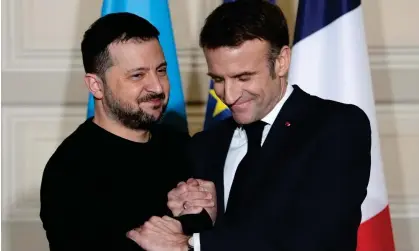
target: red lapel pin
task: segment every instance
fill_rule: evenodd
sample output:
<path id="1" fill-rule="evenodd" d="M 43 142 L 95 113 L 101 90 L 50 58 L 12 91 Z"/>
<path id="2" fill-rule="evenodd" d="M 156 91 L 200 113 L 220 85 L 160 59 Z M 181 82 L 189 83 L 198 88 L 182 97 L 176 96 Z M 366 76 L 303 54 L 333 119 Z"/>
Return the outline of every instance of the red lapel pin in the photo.
<path id="1" fill-rule="evenodd" d="M 287 121 L 286 123 L 285 121 L 285 126 L 290 127 L 291 125 L 291 123 Z"/>

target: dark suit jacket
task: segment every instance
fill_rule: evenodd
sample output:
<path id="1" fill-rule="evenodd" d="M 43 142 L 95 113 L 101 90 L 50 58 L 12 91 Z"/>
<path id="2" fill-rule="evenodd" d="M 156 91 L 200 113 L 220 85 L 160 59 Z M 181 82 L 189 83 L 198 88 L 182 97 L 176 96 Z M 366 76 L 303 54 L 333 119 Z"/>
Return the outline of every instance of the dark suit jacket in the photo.
<path id="1" fill-rule="evenodd" d="M 335 251 L 356 250 L 357 240 L 357 232 L 361 219 L 361 205 L 366 196 L 370 172 L 370 163 L 371 133 L 369 119 L 361 109 L 355 106 L 322 99 L 307 94 L 297 86 L 293 86 L 294 90 L 277 117 L 262 148 L 262 155 L 254 167 L 253 173 L 238 198 L 242 205 L 229 208 L 224 212 L 223 168 L 231 139 L 236 126 L 232 119 L 227 119 L 212 129 L 198 133 L 191 140 L 189 157 L 195 170 L 195 177 L 214 181 L 217 191 L 218 215 L 214 228 L 200 233 L 201 251 L 245 250 L 323 251 Z"/>

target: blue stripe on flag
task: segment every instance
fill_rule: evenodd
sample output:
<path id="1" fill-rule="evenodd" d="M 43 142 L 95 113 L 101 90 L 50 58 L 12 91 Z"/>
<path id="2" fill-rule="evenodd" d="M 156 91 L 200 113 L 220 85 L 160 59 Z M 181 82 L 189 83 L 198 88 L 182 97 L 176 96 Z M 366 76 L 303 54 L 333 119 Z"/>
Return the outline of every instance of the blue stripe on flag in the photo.
<path id="1" fill-rule="evenodd" d="M 94 115 L 94 99 L 93 95 L 89 92 L 87 108 L 87 118 L 93 117 Z"/>
<path id="2" fill-rule="evenodd" d="M 300 0 L 298 5 L 297 18 L 295 28 L 294 39 L 293 43 L 295 44 L 319 30 L 328 25 L 340 17 L 356 8 L 361 5 L 361 0 L 347 0 L 343 1 L 333 0 Z M 325 9 L 329 10 L 326 13 Z"/>
<path id="3" fill-rule="evenodd" d="M 176 48 L 171 19 L 169 5 L 167 0 L 103 0 L 101 16 L 112 13 L 121 12 L 128 12 L 133 13 L 141 17 L 146 19 L 156 27 L 160 33 L 159 39 L 168 65 L 167 69 L 170 86 L 169 103 L 164 117 L 163 122 L 174 126 L 183 131 L 188 131 L 184 98 L 178 61 L 177 57 Z M 88 112 L 87 116 L 89 117 L 94 116 L 93 97 L 90 93 L 89 97 Z"/>
<path id="4" fill-rule="evenodd" d="M 209 88 L 209 92 L 206 110 L 206 113 L 204 123 L 204 130 L 206 130 L 211 127 L 218 123 L 220 121 L 230 117 L 231 116 L 231 112 L 216 96 L 213 87 L 213 83 L 214 82 L 210 81 Z M 223 0 L 223 3 L 235 2 L 237 0 Z M 217 111 L 217 108 L 223 107 L 224 105 L 224 109 L 220 111 Z M 274 0 L 269 0 L 270 3 L 274 4 L 277 2 Z"/>

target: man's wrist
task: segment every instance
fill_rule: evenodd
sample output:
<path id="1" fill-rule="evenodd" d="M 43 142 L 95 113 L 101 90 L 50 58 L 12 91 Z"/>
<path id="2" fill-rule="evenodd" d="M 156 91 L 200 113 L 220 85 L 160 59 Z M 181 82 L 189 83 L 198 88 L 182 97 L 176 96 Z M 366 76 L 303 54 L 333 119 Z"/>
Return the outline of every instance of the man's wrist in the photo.
<path id="1" fill-rule="evenodd" d="M 194 240 L 193 236 L 189 236 L 188 241 L 188 251 L 193 251 L 194 249 Z"/>
<path id="2" fill-rule="evenodd" d="M 184 242 L 183 240 L 180 246 L 179 251 L 189 251 L 194 250 L 193 247 L 193 243 L 191 246 L 191 242 L 192 236 L 185 236 Z"/>
<path id="3" fill-rule="evenodd" d="M 187 244 L 184 245 L 182 245 L 179 249 L 178 251 L 190 251 L 191 249 L 190 250 Z"/>

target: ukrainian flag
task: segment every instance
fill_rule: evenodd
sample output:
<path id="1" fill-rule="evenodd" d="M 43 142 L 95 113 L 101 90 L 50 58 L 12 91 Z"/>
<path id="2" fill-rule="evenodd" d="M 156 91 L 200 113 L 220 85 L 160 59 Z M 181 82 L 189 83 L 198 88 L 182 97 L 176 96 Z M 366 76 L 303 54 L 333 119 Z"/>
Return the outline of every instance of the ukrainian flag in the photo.
<path id="1" fill-rule="evenodd" d="M 141 17 L 146 19 L 156 27 L 160 33 L 159 39 L 168 65 L 167 69 L 170 86 L 169 103 L 165 115 L 163 119 L 163 123 L 172 125 L 183 131 L 188 131 L 187 120 L 180 73 L 171 21 L 169 5 L 167 0 L 103 0 L 101 16 L 103 16 L 111 13 L 122 12 L 128 12 L 133 13 Z M 94 99 L 91 93 L 89 96 L 87 111 L 87 118 L 94 116 Z"/>
<path id="2" fill-rule="evenodd" d="M 214 86 L 214 84 L 211 80 L 209 87 L 209 93 L 208 98 L 205 118 L 204 125 L 204 130 L 205 130 L 216 124 L 218 122 L 227 118 L 231 116 L 231 112 L 225 104 L 219 99 L 215 93 L 213 86 Z M 230 2 L 234 2 L 236 0 L 225 0 L 222 2 L 226 3 Z M 275 4 L 275 0 L 269 0 L 270 3 Z"/>

